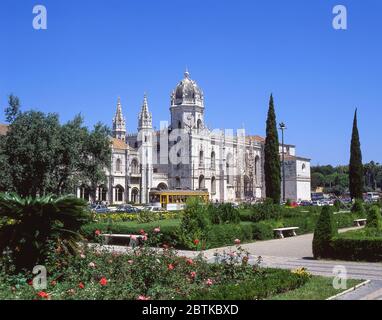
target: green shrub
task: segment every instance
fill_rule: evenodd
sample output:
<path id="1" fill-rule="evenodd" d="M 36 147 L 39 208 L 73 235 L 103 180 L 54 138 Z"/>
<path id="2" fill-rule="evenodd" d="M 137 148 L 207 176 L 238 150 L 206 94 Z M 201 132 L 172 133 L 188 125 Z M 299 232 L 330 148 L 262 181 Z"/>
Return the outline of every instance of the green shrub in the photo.
<path id="1" fill-rule="evenodd" d="M 330 244 L 331 246 L 331 254 L 329 258 L 340 260 L 355 261 L 382 262 L 382 237 L 377 238 L 361 239 L 353 239 L 347 238 L 337 237 L 332 239 Z"/>
<path id="2" fill-rule="evenodd" d="M 342 206 L 341 201 L 337 200 L 335 200 L 334 204 L 335 212 L 339 212 L 340 211 Z"/>
<path id="3" fill-rule="evenodd" d="M 136 222 L 116 222 L 110 223 L 102 222 L 89 224 L 82 227 L 82 233 L 85 237 L 91 241 L 93 241 L 96 239 L 95 235 L 95 231 L 98 230 L 103 233 L 124 234 L 132 234 L 136 235 L 140 234 L 140 231 L 143 230 L 148 233 L 152 233 L 155 228 L 160 227 L 161 233 L 161 238 L 162 242 L 168 244 L 176 246 L 176 245 L 180 245 L 179 240 L 179 230 L 180 220 L 175 219 L 173 220 L 162 220 L 144 224 L 140 224 Z"/>
<path id="4" fill-rule="evenodd" d="M 0 253 L 7 249 L 11 250 L 11 254 L 16 270 L 20 270 L 24 268 L 30 269 L 45 259 L 49 246 L 55 243 L 56 247 L 68 254 L 75 254 L 77 251 L 77 243 L 81 238 L 79 233 L 81 226 L 90 221 L 91 216 L 84 201 L 71 196 L 56 197 L 52 196 L 38 197 L 34 198 L 30 197 L 23 198 L 15 194 L 0 194 L 0 217 L 13 221 L 12 223 L 2 226 L 0 230 Z"/>
<path id="5" fill-rule="evenodd" d="M 208 215 L 210 219 L 213 224 L 235 223 L 240 223 L 240 215 L 239 210 L 235 209 L 230 203 L 224 203 L 226 204 L 221 204 L 217 206 L 213 204 L 210 204 L 207 209 Z"/>
<path id="6" fill-rule="evenodd" d="M 243 242 L 250 242 L 253 238 L 252 227 L 251 223 L 243 223 L 239 224 L 231 224 L 213 225 L 210 230 L 207 237 L 206 246 L 207 249 L 211 248 L 215 248 L 229 245 L 233 245 L 235 239 L 239 239 Z"/>
<path id="7" fill-rule="evenodd" d="M 377 206 L 372 206 L 368 211 L 367 219 L 367 223 L 366 227 L 369 228 L 374 228 L 378 230 L 382 230 L 382 222 L 381 211 L 379 207 Z"/>
<path id="8" fill-rule="evenodd" d="M 356 199 L 352 207 L 351 212 L 354 213 L 361 214 L 359 215 L 365 216 L 366 214 L 366 212 L 364 204 L 362 200 L 358 199 Z"/>
<path id="9" fill-rule="evenodd" d="M 332 210 L 328 205 L 322 208 L 321 214 L 317 222 L 316 228 L 314 233 L 313 246 L 313 254 L 316 259 L 323 258 L 330 256 L 330 242 L 333 237 L 338 233 L 337 228 L 335 227 Z"/>
<path id="10" fill-rule="evenodd" d="M 299 288 L 305 284 L 309 279 L 309 277 L 304 275 L 299 275 L 286 270 L 267 270 L 267 274 L 260 271 L 254 279 L 236 284 L 228 284 L 215 286 L 210 289 L 203 289 L 191 296 L 191 300 L 258 300 L 265 299 L 271 296 Z"/>
<path id="11" fill-rule="evenodd" d="M 198 198 L 189 198 L 181 220 L 179 236 L 180 242 L 188 248 L 199 248 L 199 242 L 203 248 L 207 239 L 208 233 L 211 227 L 211 223 L 208 214 L 207 208 L 205 204 Z M 198 243 L 195 243 L 195 240 L 198 240 Z"/>

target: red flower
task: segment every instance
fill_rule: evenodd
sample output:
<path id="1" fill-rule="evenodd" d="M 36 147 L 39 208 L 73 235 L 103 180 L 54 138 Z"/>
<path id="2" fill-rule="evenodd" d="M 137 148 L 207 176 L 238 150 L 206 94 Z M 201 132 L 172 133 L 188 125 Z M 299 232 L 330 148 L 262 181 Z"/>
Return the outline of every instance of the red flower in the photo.
<path id="1" fill-rule="evenodd" d="M 197 239 L 195 239 L 194 242 L 195 245 L 197 245 L 201 242 Z"/>
<path id="2" fill-rule="evenodd" d="M 101 278 L 101 280 L 99 282 L 100 285 L 102 286 L 106 286 L 108 282 L 106 278 L 105 277 Z"/>
<path id="3" fill-rule="evenodd" d="M 187 259 L 186 262 L 187 264 L 192 265 L 194 263 L 192 259 Z"/>
<path id="4" fill-rule="evenodd" d="M 145 235 L 145 231 L 142 229 L 141 228 L 140 233 L 141 235 Z"/>
<path id="5" fill-rule="evenodd" d="M 41 291 L 37 293 L 38 296 L 44 299 L 48 299 L 49 298 L 49 294 L 45 293 L 47 292 Z"/>
<path id="6" fill-rule="evenodd" d="M 234 241 L 235 245 L 240 245 L 241 244 L 241 240 L 237 239 Z"/>
<path id="7" fill-rule="evenodd" d="M 51 280 L 51 285 L 54 286 L 58 285 L 57 284 L 57 283 L 54 279 L 52 282 Z"/>
<path id="8" fill-rule="evenodd" d="M 168 266 L 168 270 L 174 270 L 175 266 L 173 264 L 169 264 Z"/>
<path id="9" fill-rule="evenodd" d="M 96 236 L 100 236 L 101 235 L 101 231 L 100 230 L 96 230 L 95 233 Z"/>
<path id="10" fill-rule="evenodd" d="M 195 273 L 194 271 L 190 273 L 191 278 L 193 278 L 193 280 L 196 276 L 196 271 Z"/>
<path id="11" fill-rule="evenodd" d="M 81 281 L 78 286 L 80 289 L 84 289 L 85 287 L 85 286 Z"/>
<path id="12" fill-rule="evenodd" d="M 31 281 L 28 281 L 28 285 L 31 286 L 33 286 L 33 280 L 29 280 Z"/>
<path id="13" fill-rule="evenodd" d="M 209 279 L 206 280 L 206 285 L 211 286 L 213 285 L 213 280 Z"/>

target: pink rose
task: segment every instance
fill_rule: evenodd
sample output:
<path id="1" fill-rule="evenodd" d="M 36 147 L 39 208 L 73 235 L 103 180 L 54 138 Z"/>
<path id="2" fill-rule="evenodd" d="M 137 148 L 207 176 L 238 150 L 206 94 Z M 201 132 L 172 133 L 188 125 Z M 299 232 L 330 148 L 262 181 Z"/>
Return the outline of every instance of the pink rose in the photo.
<path id="1" fill-rule="evenodd" d="M 161 231 L 160 227 L 158 227 L 154 229 L 155 234 L 156 233 L 160 233 Z"/>
<path id="2" fill-rule="evenodd" d="M 234 241 L 235 245 L 240 245 L 241 244 L 241 240 L 239 239 L 237 239 Z"/>
<path id="3" fill-rule="evenodd" d="M 211 286 L 213 285 L 213 280 L 209 279 L 206 280 L 206 285 Z"/>
<path id="4" fill-rule="evenodd" d="M 193 278 L 193 280 L 196 276 L 196 271 L 195 273 L 194 271 L 190 273 L 191 278 Z"/>
<path id="5" fill-rule="evenodd" d="M 137 300 L 144 301 L 150 300 L 150 297 L 147 297 L 143 295 L 140 295 L 137 299 Z"/>

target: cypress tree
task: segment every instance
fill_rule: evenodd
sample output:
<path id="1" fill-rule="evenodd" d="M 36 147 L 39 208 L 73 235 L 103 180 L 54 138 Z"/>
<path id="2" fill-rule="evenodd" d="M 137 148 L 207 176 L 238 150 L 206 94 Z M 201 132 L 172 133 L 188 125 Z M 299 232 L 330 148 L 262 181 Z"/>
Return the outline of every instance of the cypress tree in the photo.
<path id="1" fill-rule="evenodd" d="M 266 197 L 273 199 L 275 204 L 279 204 L 281 196 L 281 175 L 280 166 L 279 147 L 279 143 L 275 111 L 273 97 L 273 95 L 271 95 L 269 104 L 269 108 L 266 127 L 266 132 L 265 151 L 264 149 L 265 156 L 264 171 L 265 177 Z"/>
<path id="2" fill-rule="evenodd" d="M 362 155 L 361 151 L 359 135 L 357 121 L 357 109 L 356 109 L 354 118 L 352 135 L 350 155 L 349 174 L 349 182 L 350 194 L 352 199 L 363 199 L 364 175 L 364 171 L 362 161 Z"/>
<path id="3" fill-rule="evenodd" d="M 321 213 L 317 222 L 316 227 L 314 233 L 314 237 L 312 245 L 313 247 L 313 254 L 316 259 L 323 258 L 331 258 L 331 249 L 330 242 L 333 237 L 337 235 L 338 231 L 336 227 L 334 222 L 332 210 L 329 206 L 322 207 Z"/>

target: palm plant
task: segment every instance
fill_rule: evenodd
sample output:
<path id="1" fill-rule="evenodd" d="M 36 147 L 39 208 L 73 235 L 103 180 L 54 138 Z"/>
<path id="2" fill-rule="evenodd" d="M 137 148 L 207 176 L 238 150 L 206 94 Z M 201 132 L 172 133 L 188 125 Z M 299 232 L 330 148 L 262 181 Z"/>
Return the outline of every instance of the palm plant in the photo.
<path id="1" fill-rule="evenodd" d="M 11 251 L 14 263 L 17 270 L 25 269 L 29 270 L 38 263 L 43 262 L 50 252 L 48 244 L 54 242 L 57 250 L 72 254 L 77 252 L 77 244 L 81 237 L 79 232 L 82 226 L 89 221 L 90 215 L 85 202 L 72 196 L 68 196 L 56 197 L 51 195 L 47 196 L 34 198 L 30 197 L 23 198 L 16 194 L 12 193 L 0 194 L 0 236 L 0 252 L 6 249 Z"/>

